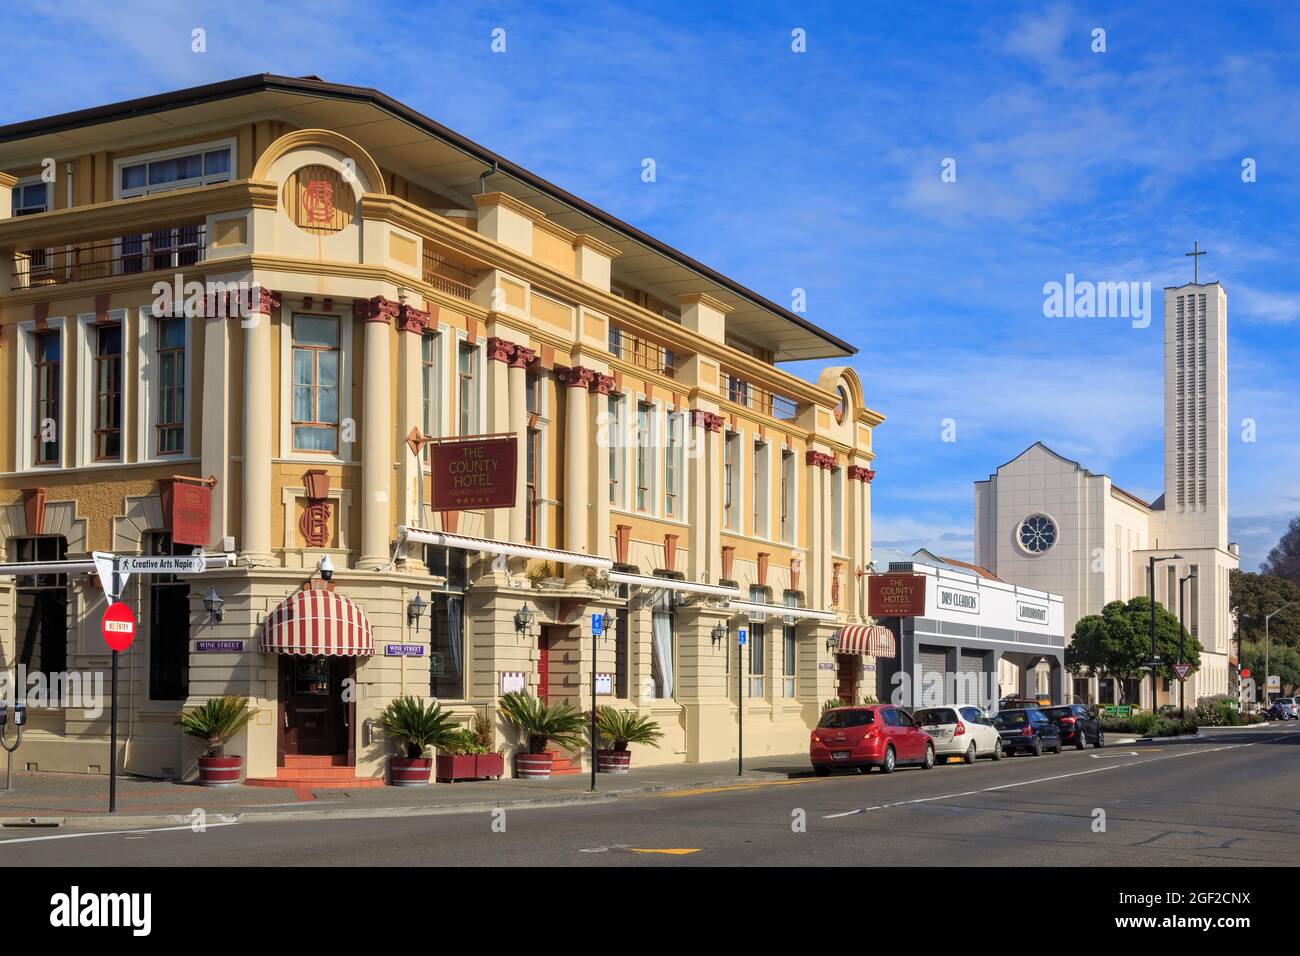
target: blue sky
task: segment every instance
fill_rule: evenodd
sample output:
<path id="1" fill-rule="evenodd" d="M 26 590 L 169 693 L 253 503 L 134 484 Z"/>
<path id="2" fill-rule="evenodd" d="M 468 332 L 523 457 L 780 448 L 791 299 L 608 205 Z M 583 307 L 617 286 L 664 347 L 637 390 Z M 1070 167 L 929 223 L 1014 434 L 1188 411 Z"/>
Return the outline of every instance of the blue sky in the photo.
<path id="1" fill-rule="evenodd" d="M 775 299 L 788 304 L 793 288 L 807 289 L 809 318 L 861 347 L 855 361 L 871 405 L 889 417 L 877 434 L 874 535 L 879 546 L 971 556 L 972 483 L 1038 439 L 1145 498 L 1161 491 L 1162 389 L 1159 320 L 1143 331 L 1120 319 L 1045 319 L 1042 286 L 1072 273 L 1081 279 L 1181 284 L 1191 276 L 1184 252 L 1200 241 L 1202 277 L 1223 281 L 1230 299 L 1230 530 L 1243 549 L 1243 567 L 1254 568 L 1300 508 L 1300 443 L 1291 413 L 1300 394 L 1299 182 L 1300 102 L 1300 6 L 1290 3 L 1118 3 L 772 4 L 432 4 L 338 3 L 149 4 L 127 1 L 110 5 L 74 2 L 11 11 L 0 48 L 6 62 L 41 65 L 11 73 L 0 122 L 10 122 L 263 70 L 376 87 Z M 207 30 L 207 53 L 191 53 L 191 30 Z M 940 182 L 941 162 L 956 159 L 957 182 Z M 657 182 L 640 180 L 645 157 L 656 159 Z M 1257 162 L 1257 182 L 1242 183 L 1241 161 Z M 1090 51 L 1094 28 L 1106 30 L 1106 52 Z M 795 28 L 806 30 L 807 52 L 790 50 Z M 506 53 L 489 49 L 495 28 L 505 29 Z M 1240 440 L 1244 418 L 1256 421 L 1257 441 Z M 942 442 L 943 420 L 956 420 L 956 442 Z"/>

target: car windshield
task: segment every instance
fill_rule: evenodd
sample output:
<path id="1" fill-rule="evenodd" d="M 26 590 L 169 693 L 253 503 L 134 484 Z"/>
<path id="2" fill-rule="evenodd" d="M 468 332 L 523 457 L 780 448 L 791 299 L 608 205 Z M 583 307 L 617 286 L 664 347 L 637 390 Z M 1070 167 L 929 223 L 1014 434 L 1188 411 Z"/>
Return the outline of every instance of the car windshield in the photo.
<path id="1" fill-rule="evenodd" d="M 869 710 L 854 710 L 845 712 L 845 727 L 855 727 L 869 725 L 873 723 L 874 719 L 874 712 Z"/>
<path id="2" fill-rule="evenodd" d="M 1049 709 L 1045 713 L 1050 717 L 1065 717 L 1074 716 L 1073 708 L 1069 706 L 1062 706 Z"/>
<path id="3" fill-rule="evenodd" d="M 932 708 L 919 710 L 914 715 L 918 724 L 925 726 L 931 726 L 956 724 L 958 719 L 954 711 L 947 708 Z"/>
<path id="4" fill-rule="evenodd" d="M 1023 710 L 1001 711 L 993 718 L 995 726 L 999 728 L 1016 728 L 1025 726 L 1031 721 L 1027 712 Z"/>

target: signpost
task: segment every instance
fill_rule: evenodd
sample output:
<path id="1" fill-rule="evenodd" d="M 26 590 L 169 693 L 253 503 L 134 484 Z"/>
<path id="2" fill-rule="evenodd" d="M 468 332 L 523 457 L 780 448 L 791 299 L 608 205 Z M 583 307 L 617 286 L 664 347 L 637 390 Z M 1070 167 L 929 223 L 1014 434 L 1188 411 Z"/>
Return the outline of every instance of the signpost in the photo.
<path id="1" fill-rule="evenodd" d="M 743 655 L 743 649 L 747 643 L 747 629 L 743 627 L 737 629 L 737 637 L 738 659 L 737 664 L 738 686 L 738 776 L 743 776 L 743 705 L 745 690 L 745 679 Z"/>

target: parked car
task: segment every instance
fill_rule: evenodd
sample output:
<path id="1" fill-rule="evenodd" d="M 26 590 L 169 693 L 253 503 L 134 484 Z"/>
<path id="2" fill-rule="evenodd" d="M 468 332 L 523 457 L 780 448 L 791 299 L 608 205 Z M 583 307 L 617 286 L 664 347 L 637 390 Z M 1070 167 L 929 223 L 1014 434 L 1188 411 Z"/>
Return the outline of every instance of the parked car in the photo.
<path id="1" fill-rule="evenodd" d="M 1097 748 L 1104 747 L 1104 733 L 1098 715 L 1085 705 L 1077 704 L 1053 706 L 1042 711 L 1050 721 L 1057 725 L 1063 743 L 1071 744 L 1081 751 L 1090 742 Z"/>
<path id="2" fill-rule="evenodd" d="M 1013 696 L 1000 699 L 998 703 L 998 711 L 1005 710 L 1029 708 L 1039 708 L 1042 702 L 1039 698 L 1033 697 L 1018 697 Z"/>
<path id="3" fill-rule="evenodd" d="M 872 767 L 878 767 L 885 773 L 891 773 L 897 765 L 916 764 L 928 769 L 934 765 L 936 758 L 935 745 L 929 734 L 917 725 L 912 716 L 906 710 L 885 704 L 833 708 L 825 712 L 810 737 L 810 758 L 814 771 L 820 776 L 826 776 L 835 767 L 855 768 L 865 773 Z"/>
<path id="4" fill-rule="evenodd" d="M 980 708 L 970 705 L 921 708 L 912 713 L 915 720 L 931 736 L 939 758 L 961 755 L 967 764 L 974 763 L 977 757 L 988 756 L 995 760 L 1002 758 L 1003 752 L 1000 734 Z"/>
<path id="5" fill-rule="evenodd" d="M 1010 756 L 1020 751 L 1028 751 L 1039 757 L 1045 748 L 1059 754 L 1063 748 L 1059 729 L 1037 707 L 999 711 L 992 719 L 1001 736 L 1003 748 Z"/>
<path id="6" fill-rule="evenodd" d="M 1270 719 L 1300 719 L 1300 706 L 1295 698 L 1289 697 L 1275 698 L 1266 715 Z"/>

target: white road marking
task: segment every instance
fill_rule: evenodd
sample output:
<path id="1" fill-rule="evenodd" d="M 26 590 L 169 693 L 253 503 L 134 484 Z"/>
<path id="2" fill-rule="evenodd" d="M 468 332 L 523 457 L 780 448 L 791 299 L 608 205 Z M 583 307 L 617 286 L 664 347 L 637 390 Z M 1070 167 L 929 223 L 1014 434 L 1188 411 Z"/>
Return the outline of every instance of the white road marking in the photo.
<path id="1" fill-rule="evenodd" d="M 1102 759 L 1107 757 L 1122 756 L 1140 756 L 1140 753 L 1136 751 L 1110 751 L 1102 753 L 1093 753 L 1089 755 L 1092 759 Z"/>
<path id="2" fill-rule="evenodd" d="M 1199 747 L 1178 753 L 1165 754 L 1142 760 L 1137 760 L 1078 771 L 980 789 L 923 798 L 912 799 L 863 808 L 859 811 L 823 816 L 822 819 L 831 819 L 866 812 L 928 802 L 932 802 L 982 794 L 1108 771 L 1191 755 L 1209 753 L 1253 746 L 1281 739 L 1289 734 L 1263 740 L 1212 747 Z"/>
<path id="3" fill-rule="evenodd" d="M 110 836 L 123 835 L 129 837 L 134 834 L 170 832 L 192 830 L 192 825 L 187 824 L 174 827 L 111 831 L 77 832 L 47 835 L 42 836 L 0 840 L 0 846 L 11 844 L 37 842 L 98 836 Z M 238 821 L 205 824 L 206 829 L 229 826 L 238 825 Z"/>

